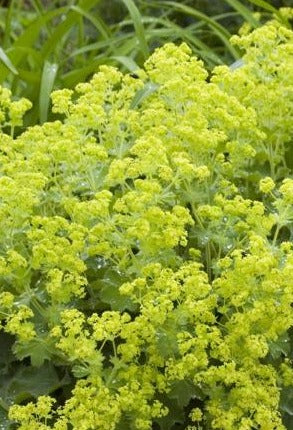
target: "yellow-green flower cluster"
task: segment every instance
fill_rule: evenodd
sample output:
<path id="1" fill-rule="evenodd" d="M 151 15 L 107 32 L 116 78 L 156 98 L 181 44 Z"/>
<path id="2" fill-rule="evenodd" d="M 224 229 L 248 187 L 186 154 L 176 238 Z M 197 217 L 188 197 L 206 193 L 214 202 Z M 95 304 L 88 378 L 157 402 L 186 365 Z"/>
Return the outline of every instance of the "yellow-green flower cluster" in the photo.
<path id="1" fill-rule="evenodd" d="M 23 126 L 23 116 L 32 106 L 31 102 L 27 99 L 23 98 L 19 100 L 14 101 L 10 90 L 4 87 L 0 86 L 0 129 L 10 127 L 12 136 L 13 136 L 13 131 L 16 126 Z M 0 136 L 3 134 L 0 132 Z"/>
<path id="2" fill-rule="evenodd" d="M 293 385 L 289 347 L 293 317 L 293 251 L 291 242 L 293 214 L 293 181 L 290 175 L 292 148 L 292 31 L 273 21 L 251 33 L 246 29 L 233 40 L 245 51 L 242 66 L 234 70 L 224 66 L 218 67 L 210 80 L 202 62 L 192 56 L 187 45 L 168 44 L 156 50 L 136 76 L 124 75 L 113 67 L 102 66 L 89 82 L 78 84 L 75 90 L 62 89 L 52 93 L 53 111 L 62 119 L 31 127 L 14 139 L 13 130 L 30 104 L 26 101 L 12 101 L 10 91 L 0 88 L 0 120 L 3 130 L 0 135 L 0 329 L 16 339 L 13 349 L 19 364 L 25 356 L 34 366 L 36 351 L 61 373 L 64 368 L 73 388 L 64 390 L 60 400 L 56 385 L 33 402 L 31 397 L 13 400 L 8 416 L 19 430 L 122 430 L 150 430 L 155 427 L 173 426 L 172 409 L 178 411 L 178 420 L 187 425 L 186 429 L 203 428 L 218 430 L 285 430 L 281 415 L 283 410 L 281 391 Z M 64 377 L 57 386 L 63 391 Z"/>
<path id="3" fill-rule="evenodd" d="M 278 410 L 279 395 L 277 370 L 270 364 L 262 364 L 260 360 L 267 356 L 271 341 L 277 340 L 292 324 L 292 312 L 290 304 L 293 298 L 292 282 L 288 282 L 288 274 L 292 269 L 293 253 L 288 251 L 275 254 L 264 240 L 256 235 L 251 241 L 249 255 L 243 258 L 240 250 L 232 254 L 230 267 L 210 285 L 198 262 L 185 263 L 177 272 L 152 264 L 144 268 L 145 277 L 138 278 L 130 284 L 121 285 L 121 293 L 132 296 L 139 304 L 141 310 L 133 320 L 127 313 L 105 312 L 100 316 L 94 314 L 87 320 L 84 314 L 76 309 L 67 310 L 62 313 L 61 326 L 52 328 L 52 336 L 59 338 L 57 345 L 73 363 L 81 363 L 87 367 L 89 376 L 77 383 L 70 399 L 59 410 L 55 425 L 67 422 L 74 426 L 87 429 L 118 428 L 124 413 L 131 417 L 135 429 L 150 429 L 152 419 L 165 415 L 168 411 L 156 398 L 156 390 L 167 395 L 174 381 L 188 380 L 201 387 L 208 396 L 206 409 L 212 417 L 212 428 L 219 429 L 245 428 L 243 424 L 266 429 L 283 428 Z M 25 422 L 31 422 L 34 412 L 28 411 L 28 406 L 11 408 L 11 416 L 19 420 L 25 410 Z M 114 342 L 110 369 L 105 363 L 106 341 Z M 288 366 L 281 366 L 281 377 L 288 382 Z M 216 309 L 221 313 L 220 322 L 214 313 Z M 145 364 L 140 363 L 141 353 L 145 358 Z M 201 415 L 197 412 L 192 419 L 200 419 Z M 213 364 L 216 358 L 218 365 Z"/>
<path id="4" fill-rule="evenodd" d="M 21 305 L 18 309 L 6 318 L 6 324 L 4 328 L 5 332 L 12 334 L 17 336 L 17 339 L 21 342 L 26 342 L 30 340 L 36 336 L 36 333 L 34 328 L 34 324 L 31 322 L 25 321 L 32 317 L 33 313 L 31 309 L 25 305 Z"/>
<path id="5" fill-rule="evenodd" d="M 225 88 L 227 93 L 235 96 L 245 106 L 253 109 L 256 115 L 258 127 L 265 137 L 264 139 L 256 139 L 252 146 L 256 152 L 255 158 L 260 165 L 254 165 L 254 169 L 259 168 L 261 164 L 266 164 L 273 180 L 280 179 L 282 173 L 277 169 L 289 149 L 292 137 L 292 83 L 293 79 L 292 70 L 293 34 L 289 29 L 276 20 L 270 22 L 254 31 L 242 36 L 234 36 L 231 41 L 246 51 L 242 59 L 242 66 L 232 72 L 227 66 L 216 67 L 212 81 Z"/>

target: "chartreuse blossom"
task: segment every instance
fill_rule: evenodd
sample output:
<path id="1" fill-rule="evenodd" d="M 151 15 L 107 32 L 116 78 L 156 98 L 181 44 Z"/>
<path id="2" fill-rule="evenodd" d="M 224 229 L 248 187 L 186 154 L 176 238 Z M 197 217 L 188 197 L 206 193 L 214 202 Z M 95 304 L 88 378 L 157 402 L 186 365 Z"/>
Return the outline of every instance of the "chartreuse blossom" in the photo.
<path id="1" fill-rule="evenodd" d="M 264 164 L 273 180 L 281 178 L 284 173 L 278 168 L 289 149 L 292 136 L 292 86 L 293 74 L 292 70 L 293 36 L 292 31 L 276 21 L 272 21 L 264 26 L 241 37 L 233 36 L 232 42 L 246 51 L 242 59 L 243 65 L 232 72 L 225 66 L 220 66 L 215 69 L 212 81 L 218 83 L 227 93 L 237 97 L 242 104 L 256 113 L 259 130 L 264 134 L 265 140 L 257 139 L 253 145 L 256 154 L 254 158 L 259 163 L 252 165 L 255 172 Z M 292 169 L 292 161 L 287 160 Z"/>
<path id="2" fill-rule="evenodd" d="M 95 313 L 87 319 L 84 314 L 76 309 L 66 310 L 62 313 L 60 327 L 52 328 L 52 336 L 59 339 L 57 345 L 67 356 L 77 373 L 81 368 L 77 364 L 82 363 L 86 378 L 78 382 L 65 406 L 59 409 L 55 424 L 69 422 L 76 428 L 118 428 L 126 411 L 133 427 L 139 429 L 150 429 L 151 421 L 168 413 L 163 401 L 156 399 L 156 392 L 168 393 L 173 382 L 188 380 L 201 387 L 208 396 L 205 409 L 210 415 L 212 428 L 219 429 L 244 428 L 244 423 L 264 429 L 283 428 L 277 408 L 279 399 L 277 370 L 271 364 L 265 365 L 260 361 L 269 353 L 270 343 L 278 339 L 292 324 L 292 311 L 290 307 L 293 297 L 292 281 L 288 283 L 288 275 L 292 268 L 293 256 L 292 251 L 273 253 L 264 239 L 254 235 L 251 239 L 249 254 L 245 257 L 235 251 L 231 257 L 231 266 L 210 285 L 198 262 L 186 263 L 176 272 L 152 264 L 144 269 L 145 277 L 138 278 L 131 283 L 132 289 L 125 284 L 120 287 L 122 293 L 130 296 L 139 303 L 140 311 L 134 319 L 126 313 L 107 311 L 100 316 Z M 24 423 L 32 421 L 31 404 L 22 407 L 16 406 L 11 409 L 11 417 L 18 419 L 27 411 Z M 114 343 L 110 368 L 105 362 L 106 342 Z M 288 380 L 288 371 L 283 363 L 279 376 Z M 201 419 L 201 414 L 196 410 L 192 416 L 193 421 Z M 217 308 L 222 316 L 219 325 L 215 313 Z M 145 358 L 145 364 L 139 362 L 142 353 Z M 218 365 L 212 364 L 216 358 Z"/>
<path id="3" fill-rule="evenodd" d="M 5 319 L 5 325 L 0 324 L 0 327 L 4 329 L 4 331 L 11 334 L 16 335 L 19 341 L 24 342 L 28 341 L 35 337 L 36 333 L 32 322 L 27 320 L 33 317 L 33 313 L 32 309 L 25 305 L 21 305 L 16 307 L 14 303 L 14 297 L 11 293 L 7 292 L 3 292 L 0 296 L 0 321 Z"/>
<path id="4" fill-rule="evenodd" d="M 11 136 L 13 137 L 15 127 L 23 125 L 23 116 L 32 106 L 31 102 L 27 99 L 23 98 L 19 100 L 13 101 L 11 95 L 12 95 L 10 90 L 4 87 L 0 86 L 0 131 L 3 127 L 5 129 L 8 127 L 11 131 Z"/>
<path id="5" fill-rule="evenodd" d="M 65 369 L 73 389 L 64 389 L 66 378 L 35 400 L 27 395 L 23 404 L 17 397 L 9 409 L 9 418 L 19 430 L 150 430 L 155 427 L 169 429 L 177 422 L 172 417 L 173 409 L 179 412 L 176 419 L 188 429 L 241 430 L 285 430 L 281 391 L 293 385 L 289 347 L 280 345 L 284 339 L 290 344 L 292 320 L 293 283 L 292 219 L 293 181 L 289 174 L 292 164 L 292 31 L 273 21 L 258 29 L 233 38 L 244 51 L 243 66 L 235 70 L 222 66 L 216 69 L 210 80 L 202 62 L 195 58 L 185 43 L 178 47 L 170 43 L 155 51 L 136 76 L 124 75 L 113 67 L 102 66 L 89 82 L 78 84 L 75 90 L 61 89 L 52 94 L 53 112 L 59 115 L 58 120 L 31 127 L 14 138 L 14 127 L 21 127 L 21 116 L 30 107 L 26 100 L 12 101 L 10 92 L 2 87 L 0 91 L 0 171 L 0 271 L 1 281 L 0 309 L 1 329 L 14 339 L 13 351 L 19 363 L 26 356 L 34 366 L 48 363 L 60 373 Z M 35 350 L 40 351 L 41 358 L 35 362 Z"/>
<path id="6" fill-rule="evenodd" d="M 260 182 L 259 187 L 260 191 L 266 194 L 271 192 L 275 187 L 275 184 L 271 177 L 264 177 Z"/>

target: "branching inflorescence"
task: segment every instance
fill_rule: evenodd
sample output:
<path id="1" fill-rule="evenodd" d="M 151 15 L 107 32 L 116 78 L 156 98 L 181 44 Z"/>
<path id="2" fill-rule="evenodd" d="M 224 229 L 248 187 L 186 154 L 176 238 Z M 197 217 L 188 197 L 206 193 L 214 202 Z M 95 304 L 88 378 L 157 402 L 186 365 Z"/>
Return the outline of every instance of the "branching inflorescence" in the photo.
<path id="1" fill-rule="evenodd" d="M 55 394 L 39 396 L 37 400 L 11 406 L 9 416 L 21 430 L 66 429 L 95 430 L 152 429 L 154 425 L 167 430 L 177 421 L 187 429 L 252 430 L 285 429 L 279 392 L 292 386 L 293 375 L 289 349 L 292 322 L 293 268 L 292 234 L 293 206 L 292 152 L 293 104 L 293 33 L 275 20 L 252 32 L 233 39 L 243 50 L 243 66 L 234 70 L 219 65 L 209 77 L 201 61 L 192 56 L 188 46 L 168 44 L 156 51 L 135 75 L 124 75 L 114 68 L 105 66 L 87 83 L 79 84 L 74 91 L 65 89 L 52 93 L 53 111 L 59 117 L 55 121 L 32 127 L 15 137 L 15 127 L 21 126 L 21 116 L 31 106 L 27 100 L 12 101 L 8 89 L 0 89 L 1 151 L 0 203 L 1 235 L 0 273 L 1 277 L 0 313 L 3 331 L 15 337 L 13 352 L 20 361 L 29 356 L 31 365 L 37 368 L 47 362 L 70 373 L 72 388 L 62 405 Z"/>

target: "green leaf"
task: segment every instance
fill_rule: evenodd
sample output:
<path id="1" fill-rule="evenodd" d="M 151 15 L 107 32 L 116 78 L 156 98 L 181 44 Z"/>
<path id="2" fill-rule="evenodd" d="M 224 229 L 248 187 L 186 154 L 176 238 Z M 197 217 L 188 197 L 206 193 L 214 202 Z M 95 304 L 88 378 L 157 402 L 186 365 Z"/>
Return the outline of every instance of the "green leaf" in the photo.
<path id="1" fill-rule="evenodd" d="M 130 57 L 122 56 L 112 56 L 110 58 L 122 64 L 125 68 L 131 72 L 133 72 L 139 69 L 139 67 L 135 61 Z"/>
<path id="2" fill-rule="evenodd" d="M 96 28 L 100 33 L 104 40 L 110 39 L 109 38 L 110 34 L 109 35 L 109 30 L 107 26 L 104 22 L 101 17 L 97 16 L 95 16 L 91 13 L 89 13 L 79 7 L 80 6 L 73 5 L 69 7 L 71 8 L 70 9 L 75 11 L 89 20 Z"/>
<path id="3" fill-rule="evenodd" d="M 287 358 L 290 352 L 290 339 L 287 333 L 286 333 L 284 334 L 278 338 L 278 340 L 274 342 L 270 342 L 269 346 L 269 350 L 272 357 L 274 360 L 278 359 L 283 353 Z"/>
<path id="4" fill-rule="evenodd" d="M 197 54 L 201 58 L 212 64 L 222 64 L 223 62 L 219 56 L 207 45 L 201 40 L 201 34 L 198 38 L 196 35 L 196 25 L 198 26 L 199 23 L 191 25 L 191 26 L 184 28 L 166 19 L 157 18 L 153 18 L 154 24 L 160 28 L 153 28 L 149 25 L 146 31 L 148 39 L 149 40 L 161 38 L 162 42 L 167 41 L 180 41 L 185 40 L 192 48 L 193 52 Z"/>
<path id="5" fill-rule="evenodd" d="M 1 344 L 0 353 L 0 374 L 4 374 L 7 372 L 9 364 L 15 360 L 15 358 L 11 351 L 12 345 L 13 345 L 15 341 L 15 337 L 8 334 L 2 331 L 0 333 L 0 346 Z"/>
<path id="6" fill-rule="evenodd" d="M 5 48 L 10 45 L 11 32 L 12 34 L 11 30 L 13 23 L 12 24 L 13 16 L 13 11 L 15 7 L 14 2 L 15 4 L 15 0 L 11 0 L 9 6 L 9 7 L 6 12 L 5 26 L 4 29 L 5 29 L 4 34 L 3 41 L 3 45 Z"/>
<path id="7" fill-rule="evenodd" d="M 160 355 L 167 359 L 167 358 L 172 357 L 177 354 L 178 354 L 178 347 L 177 334 L 176 330 L 171 330 L 165 329 L 162 327 L 157 330 L 156 336 L 157 338 L 157 348 Z"/>
<path id="8" fill-rule="evenodd" d="M 66 13 L 67 9 L 66 7 L 61 8 L 48 12 L 47 14 L 40 16 L 33 21 L 18 38 L 14 43 L 11 48 L 22 47 L 22 48 L 27 47 L 31 48 L 34 44 L 39 35 L 40 32 L 47 22 L 51 20 L 55 17 L 64 13 Z M 21 52 L 12 49 L 10 56 L 12 63 L 16 66 L 21 62 L 25 55 L 25 51 Z M 0 81 L 3 82 L 9 74 L 8 70 L 0 65 Z"/>
<path id="9" fill-rule="evenodd" d="M 47 58 L 50 53 L 54 51 L 55 53 L 60 47 L 60 42 L 62 45 L 65 41 L 64 36 L 69 34 L 74 28 L 74 27 L 80 18 L 80 12 L 73 10 L 67 11 L 66 18 L 59 25 L 54 28 L 54 31 L 43 46 L 41 51 L 44 58 Z M 92 8 L 96 4 L 100 1 L 98 0 L 80 0 L 78 3 L 78 8 L 86 12 Z"/>
<path id="10" fill-rule="evenodd" d="M 141 104 L 141 102 L 155 92 L 159 87 L 159 85 L 151 82 L 149 82 L 145 84 L 144 88 L 143 88 L 137 92 L 132 101 L 130 108 L 133 109 L 134 109 Z"/>
<path id="11" fill-rule="evenodd" d="M 288 25 L 288 21 L 287 20 L 279 11 L 279 10 L 272 5 L 266 1 L 262 0 L 249 0 L 250 2 L 251 3 L 257 6 L 274 14 L 280 19 L 280 21 Z"/>
<path id="12" fill-rule="evenodd" d="M 240 55 L 238 50 L 233 47 L 230 43 L 231 33 L 224 27 L 212 18 L 194 8 L 193 8 L 182 3 L 171 1 L 167 1 L 165 2 L 158 2 L 159 5 L 164 6 L 168 6 L 179 12 L 192 16 L 200 21 L 204 22 L 208 25 L 224 44 L 236 60 Z"/>
<path id="13" fill-rule="evenodd" d="M 289 414 L 284 414 L 282 417 L 282 421 L 284 425 L 287 430 L 292 430 L 293 428 L 293 416 L 287 415 Z"/>
<path id="14" fill-rule="evenodd" d="M 40 83 L 40 78 L 39 74 L 34 71 L 31 71 L 25 70 L 19 67 L 18 70 L 19 74 L 19 78 L 26 81 L 28 84 L 32 84 L 32 85 L 36 91 L 39 87 Z M 30 99 L 32 99 L 31 94 L 29 94 Z"/>
<path id="15" fill-rule="evenodd" d="M 159 399 L 164 405 L 168 407 L 169 411 L 169 412 L 167 416 L 155 419 L 155 423 L 159 424 L 161 430 L 170 430 L 174 428 L 173 426 L 177 424 L 183 424 L 185 419 L 185 415 L 183 410 L 180 406 L 179 408 L 177 401 L 165 397 L 161 399 L 159 397 Z"/>
<path id="16" fill-rule="evenodd" d="M 292 417 L 293 417 L 293 388 L 292 386 L 290 387 L 283 388 L 282 392 L 281 390 L 280 405 L 280 409 L 284 412 Z"/>
<path id="17" fill-rule="evenodd" d="M 9 52 L 16 56 L 17 55 L 27 56 L 26 57 L 26 58 L 30 58 L 34 63 L 34 65 L 38 65 L 36 66 L 40 67 L 43 61 L 41 60 L 43 60 L 39 52 L 32 48 L 32 47 L 27 46 L 21 47 L 23 46 L 14 46 L 10 48 Z"/>
<path id="18" fill-rule="evenodd" d="M 191 399 L 196 398 L 202 400 L 204 399 L 204 394 L 200 389 L 190 382 L 185 380 L 181 380 L 183 381 L 176 381 L 171 384 L 171 389 L 168 393 L 168 397 L 171 399 L 175 399 L 179 407 L 182 408 L 185 406 L 187 406 Z"/>
<path id="19" fill-rule="evenodd" d="M 24 344 L 18 343 L 17 342 L 13 348 L 13 351 L 18 359 L 22 360 L 27 357 L 30 357 L 31 363 L 33 367 L 39 367 L 43 365 L 45 361 L 50 359 L 55 351 L 52 340 L 49 339 L 49 341 L 41 337 L 37 337 Z"/>
<path id="20" fill-rule="evenodd" d="M 267 2 L 263 0 L 249 0 L 249 2 L 266 10 L 274 13 L 279 11 L 276 8 Z"/>
<path id="21" fill-rule="evenodd" d="M 106 51 L 107 53 L 106 48 L 110 48 L 111 50 L 116 51 L 116 45 L 120 43 L 125 40 L 129 39 L 131 37 L 127 34 L 123 34 L 123 35 L 110 38 L 109 40 L 105 40 L 89 44 L 81 47 L 73 51 L 69 56 L 69 58 L 75 57 L 75 56 L 89 52 L 101 50 L 102 50 L 104 54 Z"/>
<path id="22" fill-rule="evenodd" d="M 260 27 L 259 26 L 260 24 L 258 20 L 254 17 L 253 12 L 243 5 L 243 2 L 241 2 L 237 0 L 225 0 L 229 5 L 239 12 L 239 13 L 244 19 L 247 22 L 254 28 Z"/>
<path id="23" fill-rule="evenodd" d="M 124 296 L 120 294 L 119 288 L 126 280 L 120 276 L 119 272 L 110 269 L 105 272 L 104 278 L 95 283 L 95 286 L 99 285 L 101 288 L 99 295 L 100 299 L 105 303 L 109 304 L 112 310 L 124 311 L 126 309 L 132 311 L 136 309 L 136 306 L 129 297 Z"/>
<path id="24" fill-rule="evenodd" d="M 76 69 L 72 70 L 64 75 L 63 74 L 62 80 L 64 88 L 65 87 L 72 87 L 74 86 L 78 83 L 86 80 L 91 74 L 96 72 L 98 71 L 98 67 L 105 62 L 104 56 L 94 58 L 90 63 L 79 69 Z"/>
<path id="25" fill-rule="evenodd" d="M 46 121 L 48 116 L 48 112 L 50 101 L 50 95 L 52 91 L 56 77 L 58 69 L 58 64 L 45 61 L 44 64 L 41 81 L 39 99 L 39 112 L 40 124 Z"/>
<path id="26" fill-rule="evenodd" d="M 14 75 L 18 75 L 18 71 L 17 70 L 14 66 L 10 59 L 2 48 L 0 46 L 0 59 L 3 63 Z"/>
<path id="27" fill-rule="evenodd" d="M 145 32 L 140 13 L 133 0 L 122 0 L 125 5 L 127 8 L 131 16 L 133 23 L 140 48 L 143 55 L 145 59 L 147 59 L 149 55 L 149 50 L 145 35 Z"/>
<path id="28" fill-rule="evenodd" d="M 73 374 L 77 379 L 82 378 L 83 378 L 89 375 L 91 371 L 88 365 L 86 364 L 77 364 L 72 367 L 72 372 Z"/>
<path id="29" fill-rule="evenodd" d="M 4 400 L 8 398 L 9 402 L 18 403 L 30 398 L 36 398 L 41 395 L 47 395 L 54 391 L 62 385 L 62 381 L 60 381 L 56 371 L 52 364 L 47 363 L 37 369 L 32 367 L 20 366 L 15 374 L 6 382 L 1 394 Z"/>
<path id="30" fill-rule="evenodd" d="M 128 430 L 132 428 L 133 428 L 133 419 L 130 415 L 129 413 L 124 413 L 120 419 L 119 423 L 117 427 L 117 429 L 122 430 Z"/>

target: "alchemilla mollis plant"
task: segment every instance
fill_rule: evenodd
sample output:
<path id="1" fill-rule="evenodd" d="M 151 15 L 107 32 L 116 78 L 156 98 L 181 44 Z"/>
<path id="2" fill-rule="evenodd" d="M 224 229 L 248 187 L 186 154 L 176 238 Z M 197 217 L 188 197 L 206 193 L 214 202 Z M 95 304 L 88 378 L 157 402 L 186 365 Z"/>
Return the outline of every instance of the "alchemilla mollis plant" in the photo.
<path id="1" fill-rule="evenodd" d="M 0 365 L 7 382 L 1 393 L 1 405 L 8 409 L 7 427 L 23 430 L 149 430 L 153 429 L 220 430 L 283 430 L 291 428 L 293 409 L 292 331 L 293 265 L 293 148 L 293 32 L 275 20 L 256 30 L 234 37 L 233 42 L 244 52 L 240 68 L 217 67 L 210 76 L 187 46 L 168 44 L 157 50 L 136 73 L 124 75 L 114 68 L 103 65 L 90 82 L 77 85 L 75 90 L 61 89 L 51 94 L 56 120 L 21 131 L 22 117 L 31 106 L 26 99 L 15 101 L 7 89 L 0 88 L 1 152 L 0 203 L 0 270 L 1 282 L 0 311 L 2 338 L 12 351 Z"/>

